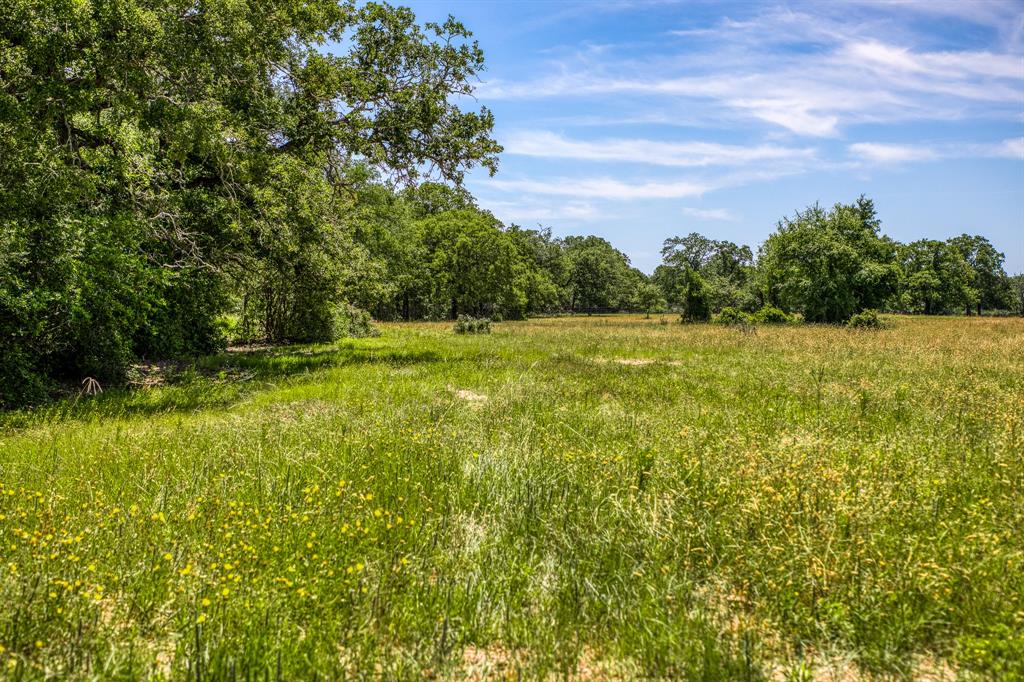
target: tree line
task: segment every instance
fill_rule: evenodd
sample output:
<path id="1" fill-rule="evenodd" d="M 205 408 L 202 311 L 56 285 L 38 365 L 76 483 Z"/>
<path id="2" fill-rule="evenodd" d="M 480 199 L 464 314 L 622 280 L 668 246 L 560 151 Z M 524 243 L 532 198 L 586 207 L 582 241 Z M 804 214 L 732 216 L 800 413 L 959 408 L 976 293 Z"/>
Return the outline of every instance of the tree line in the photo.
<path id="1" fill-rule="evenodd" d="M 828 210 L 816 204 L 783 219 L 758 250 L 695 233 L 666 239 L 662 248 L 662 262 L 649 277 L 632 266 L 627 256 L 597 236 L 554 237 L 549 229 L 526 229 L 514 224 L 506 226 L 477 205 L 464 190 L 428 183 L 395 194 L 378 185 L 371 186 L 374 201 L 387 201 L 386 219 L 363 230 L 364 237 L 376 229 L 363 259 L 383 264 L 379 281 L 363 280 L 365 295 L 349 298 L 379 319 L 454 319 L 458 314 L 514 319 L 537 314 L 608 311 L 675 311 L 686 321 L 704 321 L 726 308 L 752 313 L 767 307 L 798 315 L 808 322 L 839 323 L 864 310 L 930 314 L 980 314 L 994 311 L 1024 313 L 1024 277 L 1006 275 L 1003 256 L 984 236 L 964 234 L 944 241 L 924 239 L 904 244 L 885 236 L 872 200 L 862 195 L 852 204 L 837 204 Z"/>
<path id="2" fill-rule="evenodd" d="M 766 306 L 801 315 L 808 322 L 842 323 L 858 312 L 869 309 L 920 314 L 982 314 L 985 310 L 1024 313 L 1024 275 L 1008 276 L 1004 269 L 1005 257 L 984 236 L 964 234 L 944 241 L 923 238 L 905 245 L 883 234 L 873 201 L 863 195 L 851 204 L 837 204 L 828 210 L 816 204 L 779 221 L 774 231 L 755 253 L 747 246 L 711 239 L 696 233 L 664 241 L 663 261 L 651 278 L 668 302 L 680 308 L 689 319 L 709 319 L 712 313 L 727 307 L 752 312 Z"/>
<path id="3" fill-rule="evenodd" d="M 408 9 L 335 0 L 265 0 L 258 3 L 176 0 L 12 0 L 0 6 L 0 407 L 43 400 L 58 383 L 93 378 L 105 384 L 121 382 L 138 358 L 191 357 L 220 350 L 231 340 L 317 342 L 364 330 L 367 312 L 377 319 L 445 319 L 464 315 L 510 319 L 545 313 L 677 309 L 685 320 L 702 320 L 727 306 L 750 311 L 769 306 L 800 313 L 809 321 L 838 322 L 866 307 L 931 314 L 1022 307 L 1023 285 L 1003 272 L 1003 258 L 982 236 L 899 244 L 884 236 L 870 199 L 826 210 L 815 206 L 782 221 L 755 256 L 750 248 L 693 234 L 665 241 L 664 261 L 650 278 L 630 265 L 629 258 L 599 236 L 555 237 L 549 229 L 504 225 L 461 188 L 464 172 L 479 165 L 494 173 L 501 148 L 492 137 L 493 117 L 486 108 L 462 109 L 484 64 L 482 51 L 456 19 L 420 25 Z"/>

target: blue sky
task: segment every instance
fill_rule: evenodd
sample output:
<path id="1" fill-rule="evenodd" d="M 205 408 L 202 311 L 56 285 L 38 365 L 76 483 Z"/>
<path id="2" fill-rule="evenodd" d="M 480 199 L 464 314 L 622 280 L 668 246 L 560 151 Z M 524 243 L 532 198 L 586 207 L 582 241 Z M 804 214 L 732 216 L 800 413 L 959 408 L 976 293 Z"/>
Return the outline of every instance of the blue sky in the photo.
<path id="1" fill-rule="evenodd" d="M 874 199 L 887 234 L 904 241 L 972 233 L 985 234 L 1006 256 L 1007 271 L 1024 272 L 1024 2 L 972 0 L 740 3 L 608 0 L 588 2 L 408 2 L 422 21 L 453 15 L 475 32 L 489 64 L 476 98 L 496 114 L 496 137 L 505 147 L 498 175 L 473 172 L 466 183 L 483 206 L 508 223 L 551 226 L 557 234 L 595 234 L 605 237 L 648 273 L 659 263 L 662 240 L 693 231 L 758 247 L 781 217 L 812 203 L 850 202 L 863 192 Z"/>

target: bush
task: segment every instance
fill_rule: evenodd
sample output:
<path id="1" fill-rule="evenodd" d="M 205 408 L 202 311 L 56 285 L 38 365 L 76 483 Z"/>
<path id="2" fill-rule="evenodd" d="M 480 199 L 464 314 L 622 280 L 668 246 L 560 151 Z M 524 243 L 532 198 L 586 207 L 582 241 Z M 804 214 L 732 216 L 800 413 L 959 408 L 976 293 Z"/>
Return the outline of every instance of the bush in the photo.
<path id="1" fill-rule="evenodd" d="M 376 337 L 380 335 L 380 331 L 373 323 L 371 315 L 366 311 L 350 304 L 344 303 L 339 306 L 336 314 L 334 328 L 335 338 L 347 337 L 356 338 Z"/>
<path id="2" fill-rule="evenodd" d="M 715 322 L 722 324 L 732 325 L 739 324 L 750 324 L 753 320 L 749 314 L 735 308 L 727 306 L 723 308 L 715 318 Z"/>
<path id="3" fill-rule="evenodd" d="M 0 409 L 4 409 L 41 402 L 46 399 L 50 391 L 54 388 L 53 383 L 35 364 L 32 357 L 22 349 L 15 346 L 6 346 L 0 349 Z"/>
<path id="4" fill-rule="evenodd" d="M 160 282 L 155 282 L 145 322 L 136 334 L 135 354 L 143 357 L 164 359 L 193 357 L 220 352 L 226 347 L 230 334 L 236 334 L 237 324 L 231 325 L 219 313 L 228 308 L 229 302 L 226 281 L 219 275 L 194 268 L 185 268 L 169 274 L 161 273 Z"/>
<path id="5" fill-rule="evenodd" d="M 881 319 L 877 311 L 870 309 L 866 309 L 852 316 L 847 323 L 847 327 L 853 329 L 882 329 L 885 325 Z"/>
<path id="6" fill-rule="evenodd" d="M 466 315 L 460 315 L 457 320 L 454 326 L 455 333 L 460 334 L 489 334 L 491 331 L 491 320 L 485 317 L 477 318 Z"/>
<path id="7" fill-rule="evenodd" d="M 759 323 L 770 324 L 789 324 L 797 322 L 795 317 L 787 313 L 776 307 L 770 305 L 766 305 L 753 314 L 753 320 Z"/>

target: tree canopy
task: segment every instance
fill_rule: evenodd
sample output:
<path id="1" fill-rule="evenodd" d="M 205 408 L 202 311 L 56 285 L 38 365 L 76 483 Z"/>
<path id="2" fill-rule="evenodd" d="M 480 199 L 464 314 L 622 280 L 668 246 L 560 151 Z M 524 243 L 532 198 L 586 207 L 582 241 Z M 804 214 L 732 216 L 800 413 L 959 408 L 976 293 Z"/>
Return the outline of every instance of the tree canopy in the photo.
<path id="1" fill-rule="evenodd" d="M 4 344 L 0 380 L 25 395 L 38 393 L 46 376 L 67 374 L 117 380 L 134 355 L 209 352 L 224 341 L 217 322 L 236 294 L 245 299 L 245 315 L 269 338 L 302 338 L 326 325 L 349 264 L 362 261 L 348 223 L 354 201 L 351 189 L 367 175 L 411 184 L 424 175 L 459 184 L 466 170 L 479 164 L 494 172 L 500 147 L 490 135 L 494 117 L 484 108 L 465 111 L 454 102 L 468 93 L 483 64 L 483 53 L 460 22 L 418 25 L 409 9 L 336 0 L 269 0 L 259 3 L 128 0 L 13 0 L 0 8 L 0 229 L 4 246 L 0 269 L 0 336 Z M 326 50 L 327 42 L 342 46 L 337 54 Z"/>
<path id="2" fill-rule="evenodd" d="M 983 236 L 966 234 L 944 241 L 924 239 L 903 245 L 882 234 L 882 225 L 871 199 L 861 195 L 853 204 L 838 204 L 827 210 L 816 204 L 781 220 L 753 259 L 751 248 L 694 234 L 666 239 L 662 252 L 663 260 L 651 277 L 668 301 L 690 317 L 701 320 L 705 303 L 712 312 L 728 307 L 751 312 L 767 306 L 798 313 L 811 322 L 843 322 L 862 310 L 871 309 L 930 314 L 998 310 L 1024 312 L 1024 307 L 1017 303 L 1013 281 L 1003 269 L 1004 257 Z"/>
<path id="3" fill-rule="evenodd" d="M 871 202 L 863 197 L 852 205 L 837 204 L 829 211 L 815 205 L 779 222 L 777 229 L 761 248 L 758 265 L 767 302 L 785 309 L 799 309 L 810 322 L 843 322 L 855 313 L 865 309 L 882 307 L 897 290 L 900 272 L 895 259 L 895 243 L 882 235 Z"/>

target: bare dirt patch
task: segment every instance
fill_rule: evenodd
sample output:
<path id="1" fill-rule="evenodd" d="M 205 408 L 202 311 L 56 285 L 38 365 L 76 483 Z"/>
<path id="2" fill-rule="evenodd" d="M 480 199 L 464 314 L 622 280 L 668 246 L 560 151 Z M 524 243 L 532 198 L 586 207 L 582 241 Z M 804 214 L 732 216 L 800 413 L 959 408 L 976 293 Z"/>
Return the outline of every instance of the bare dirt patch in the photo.
<path id="1" fill-rule="evenodd" d="M 524 664 L 522 655 L 497 644 L 493 644 L 486 647 L 468 646 L 464 649 L 459 669 L 460 678 L 470 680 L 495 680 L 516 679 L 515 671 Z"/>
<path id="2" fill-rule="evenodd" d="M 529 664 L 529 658 L 526 652 L 508 649 L 500 644 L 492 644 L 486 647 L 470 646 L 464 648 L 456 678 L 477 681 L 490 680 L 516 680 L 522 678 L 522 669 Z M 574 670 L 569 671 L 565 676 L 550 674 L 540 679 L 553 681 L 558 680 L 571 680 L 575 682 L 614 682 L 641 678 L 640 672 L 632 662 L 612 660 L 603 657 L 589 647 L 584 647 Z"/>
<path id="3" fill-rule="evenodd" d="M 610 358 L 596 357 L 591 360 L 598 364 L 617 364 L 627 366 L 647 366 L 656 364 L 676 367 L 685 365 L 685 361 L 677 360 L 654 359 L 648 358 Z"/>
<path id="4" fill-rule="evenodd" d="M 860 682 L 893 678 L 871 674 L 862 670 L 856 663 L 852 656 L 829 656 L 817 654 L 791 664 L 779 666 L 771 670 L 769 678 L 772 682 L 783 682 L 794 679 L 806 679 L 815 682 Z M 905 679 L 911 682 L 952 682 L 959 678 L 956 670 L 948 663 L 929 656 L 920 656 L 915 661 L 913 669 L 899 679 Z"/>
<path id="5" fill-rule="evenodd" d="M 458 398 L 467 402 L 472 406 L 480 407 L 486 404 L 489 400 L 488 396 L 473 391 L 468 389 L 458 389 L 450 388 L 451 392 Z"/>
<path id="6" fill-rule="evenodd" d="M 629 366 L 644 366 L 653 364 L 658 361 L 652 359 L 636 358 L 605 358 L 597 357 L 592 360 L 599 364 L 606 364 L 611 363 Z"/>

